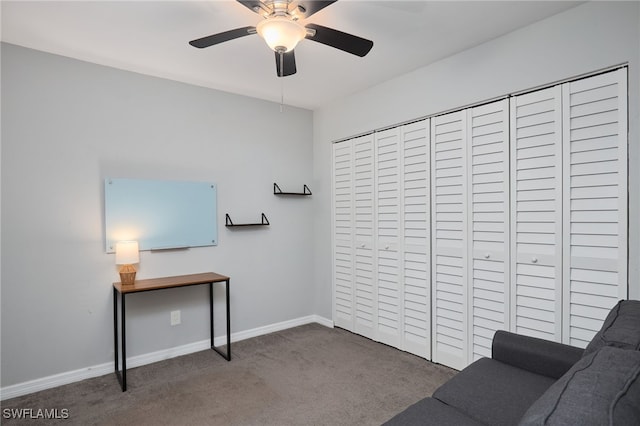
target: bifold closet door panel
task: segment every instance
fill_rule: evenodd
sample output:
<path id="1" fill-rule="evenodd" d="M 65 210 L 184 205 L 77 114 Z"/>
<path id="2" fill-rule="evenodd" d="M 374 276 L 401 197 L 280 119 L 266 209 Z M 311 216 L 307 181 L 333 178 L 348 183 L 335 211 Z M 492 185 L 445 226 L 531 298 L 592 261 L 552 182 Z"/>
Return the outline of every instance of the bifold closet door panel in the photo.
<path id="1" fill-rule="evenodd" d="M 571 345 L 585 347 L 600 327 L 609 310 L 618 300 L 627 298 L 627 68 L 625 68 L 608 73 L 564 84 L 563 89 L 564 147 L 564 296 L 563 300 L 564 324 L 563 340 Z"/>
<path id="2" fill-rule="evenodd" d="M 467 238 L 467 142 L 466 110 L 453 113 L 431 118 L 432 228 L 432 357 L 433 361 L 458 369 L 464 368 L 468 363 L 468 329 Z"/>
<path id="3" fill-rule="evenodd" d="M 428 119 L 402 126 L 401 130 L 402 184 L 402 253 L 402 273 L 403 277 L 402 296 L 404 302 L 402 312 L 402 349 L 419 356 L 430 359 L 431 355 L 430 260 L 430 185 L 429 164 L 430 150 L 429 137 L 430 131 Z"/>
<path id="4" fill-rule="evenodd" d="M 511 330 L 518 333 L 555 341 L 561 341 L 562 297 L 562 125 L 561 86 L 556 86 L 512 98 L 510 108 L 511 148 L 511 275 Z"/>
<path id="5" fill-rule="evenodd" d="M 509 103 L 507 99 L 467 109 L 470 143 L 470 151 L 468 155 L 469 184 L 470 238 L 469 268 L 470 272 L 469 313 L 470 318 L 469 337 L 471 355 L 469 363 L 483 357 L 491 357 L 491 344 L 496 331 L 509 329 L 509 216 Z"/>
<path id="6" fill-rule="evenodd" d="M 354 299 L 355 303 L 354 318 L 354 331 L 368 338 L 375 338 L 375 327 L 377 315 L 375 307 L 377 298 L 374 280 L 374 273 L 375 269 L 373 248 L 374 243 L 374 138 L 372 134 L 353 139 L 354 167 L 354 179 L 353 186 L 354 194 L 355 228 L 354 232 L 355 244 Z"/>
<path id="7" fill-rule="evenodd" d="M 353 145 L 351 141 L 333 144 L 333 234 L 334 302 L 334 325 L 353 331 L 354 321 L 354 265 L 353 260 L 354 238 L 354 221 L 353 188 L 354 182 Z"/>
<path id="8" fill-rule="evenodd" d="M 376 332 L 377 340 L 394 347 L 400 347 L 401 335 L 401 323 L 400 314 L 403 301 L 401 297 L 401 276 L 399 243 L 401 236 L 400 206 L 401 202 L 400 151 L 400 128 L 394 128 L 375 133 L 375 167 L 376 181 L 375 186 L 376 244 L 375 253 L 377 268 L 377 327 Z"/>

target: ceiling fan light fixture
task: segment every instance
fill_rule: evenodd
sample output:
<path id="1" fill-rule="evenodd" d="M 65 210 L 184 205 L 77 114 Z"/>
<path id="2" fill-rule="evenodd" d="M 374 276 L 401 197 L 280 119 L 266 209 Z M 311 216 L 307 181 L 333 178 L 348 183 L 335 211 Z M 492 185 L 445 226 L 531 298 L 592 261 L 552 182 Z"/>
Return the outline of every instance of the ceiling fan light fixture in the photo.
<path id="1" fill-rule="evenodd" d="M 294 21 L 284 17 L 280 17 L 276 16 L 259 22 L 256 28 L 257 32 L 265 41 L 270 48 L 275 51 L 281 53 L 288 52 L 294 49 L 300 40 L 306 37 L 306 29 L 300 24 Z"/>

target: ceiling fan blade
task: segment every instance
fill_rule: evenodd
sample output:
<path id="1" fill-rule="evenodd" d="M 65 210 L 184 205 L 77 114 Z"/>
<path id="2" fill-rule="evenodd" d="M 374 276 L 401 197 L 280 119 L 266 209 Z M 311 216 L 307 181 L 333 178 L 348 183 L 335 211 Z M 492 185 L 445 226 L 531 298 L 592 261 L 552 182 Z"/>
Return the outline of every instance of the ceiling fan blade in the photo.
<path id="1" fill-rule="evenodd" d="M 277 73 L 278 77 L 283 77 L 295 74 L 297 71 L 296 67 L 294 51 L 292 51 L 282 54 L 283 60 L 281 64 L 281 53 L 275 52 Z"/>
<path id="2" fill-rule="evenodd" d="M 189 44 L 195 47 L 200 48 L 204 48 L 224 42 L 228 41 L 245 36 L 256 33 L 255 27 L 251 26 L 247 26 L 208 36 L 198 39 L 190 41 Z"/>
<path id="3" fill-rule="evenodd" d="M 369 40 L 346 33 L 330 28 L 314 24 L 308 24 L 305 28 L 315 30 L 315 35 L 311 36 L 307 34 L 307 39 L 333 47 L 358 56 L 363 58 L 370 51 L 373 46 L 373 42 Z"/>
<path id="4" fill-rule="evenodd" d="M 237 2 L 243 5 L 254 12 L 259 13 L 256 8 L 261 9 L 263 5 L 261 1 L 253 0 L 237 0 Z"/>
<path id="5" fill-rule="evenodd" d="M 312 15 L 330 5 L 336 2 L 338 0 L 321 1 L 302 0 L 298 2 L 298 11 L 305 19 L 310 17 Z"/>

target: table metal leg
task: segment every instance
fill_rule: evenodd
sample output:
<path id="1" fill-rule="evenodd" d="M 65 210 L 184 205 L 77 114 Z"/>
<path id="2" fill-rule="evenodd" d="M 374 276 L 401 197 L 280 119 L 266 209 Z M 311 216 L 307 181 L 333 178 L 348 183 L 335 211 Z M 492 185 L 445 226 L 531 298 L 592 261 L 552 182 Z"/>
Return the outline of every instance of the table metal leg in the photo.
<path id="1" fill-rule="evenodd" d="M 210 342 L 211 348 L 214 348 L 214 326 L 213 305 L 213 282 L 209 282 L 209 291 L 210 313 Z"/>
<path id="2" fill-rule="evenodd" d="M 117 321 L 118 323 L 117 316 L 117 291 L 115 287 L 113 289 L 113 322 L 114 344 L 114 371 L 118 377 L 119 365 L 119 351 L 118 338 Z"/>
<path id="3" fill-rule="evenodd" d="M 214 332 L 213 309 L 213 283 L 210 283 L 210 309 L 211 343 L 211 348 L 219 354 L 228 361 L 232 360 L 231 359 L 231 349 L 230 326 L 230 298 L 229 294 L 230 286 L 229 280 L 225 280 L 226 302 L 226 339 L 227 343 L 226 354 L 219 349 L 214 346 Z"/>
<path id="4" fill-rule="evenodd" d="M 115 374 L 121 386 L 123 392 L 126 391 L 126 356 L 125 315 L 125 295 L 121 293 L 121 348 L 122 370 L 119 369 L 120 350 L 118 342 L 117 311 L 117 291 L 114 287 L 114 361 L 115 359 L 114 366 Z"/>
<path id="5" fill-rule="evenodd" d="M 127 390 L 126 375 L 126 336 L 125 307 L 125 295 L 123 292 L 121 295 L 121 335 L 122 357 L 122 390 L 123 392 Z"/>
<path id="6" fill-rule="evenodd" d="M 227 345 L 227 356 L 226 358 L 229 362 L 231 359 L 231 348 L 230 325 L 230 280 L 228 279 L 225 284 L 226 284 L 226 323 Z"/>

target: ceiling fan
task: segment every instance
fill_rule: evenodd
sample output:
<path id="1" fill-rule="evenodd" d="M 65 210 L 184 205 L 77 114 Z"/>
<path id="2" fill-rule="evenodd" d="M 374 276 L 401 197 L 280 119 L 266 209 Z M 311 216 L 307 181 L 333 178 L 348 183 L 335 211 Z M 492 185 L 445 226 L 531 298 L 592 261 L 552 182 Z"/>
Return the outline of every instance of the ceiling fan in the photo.
<path id="1" fill-rule="evenodd" d="M 215 34 L 190 41 L 189 44 L 198 48 L 204 48 L 224 42 L 258 33 L 275 53 L 277 77 L 285 77 L 296 73 L 294 50 L 299 41 L 306 38 L 313 41 L 333 47 L 363 58 L 373 47 L 372 41 L 333 29 L 315 24 L 302 25 L 299 21 L 306 19 L 321 10 L 337 1 L 287 0 L 250 0 L 246 1 L 236 0 L 241 4 L 265 18 L 255 26 L 247 26 Z"/>

